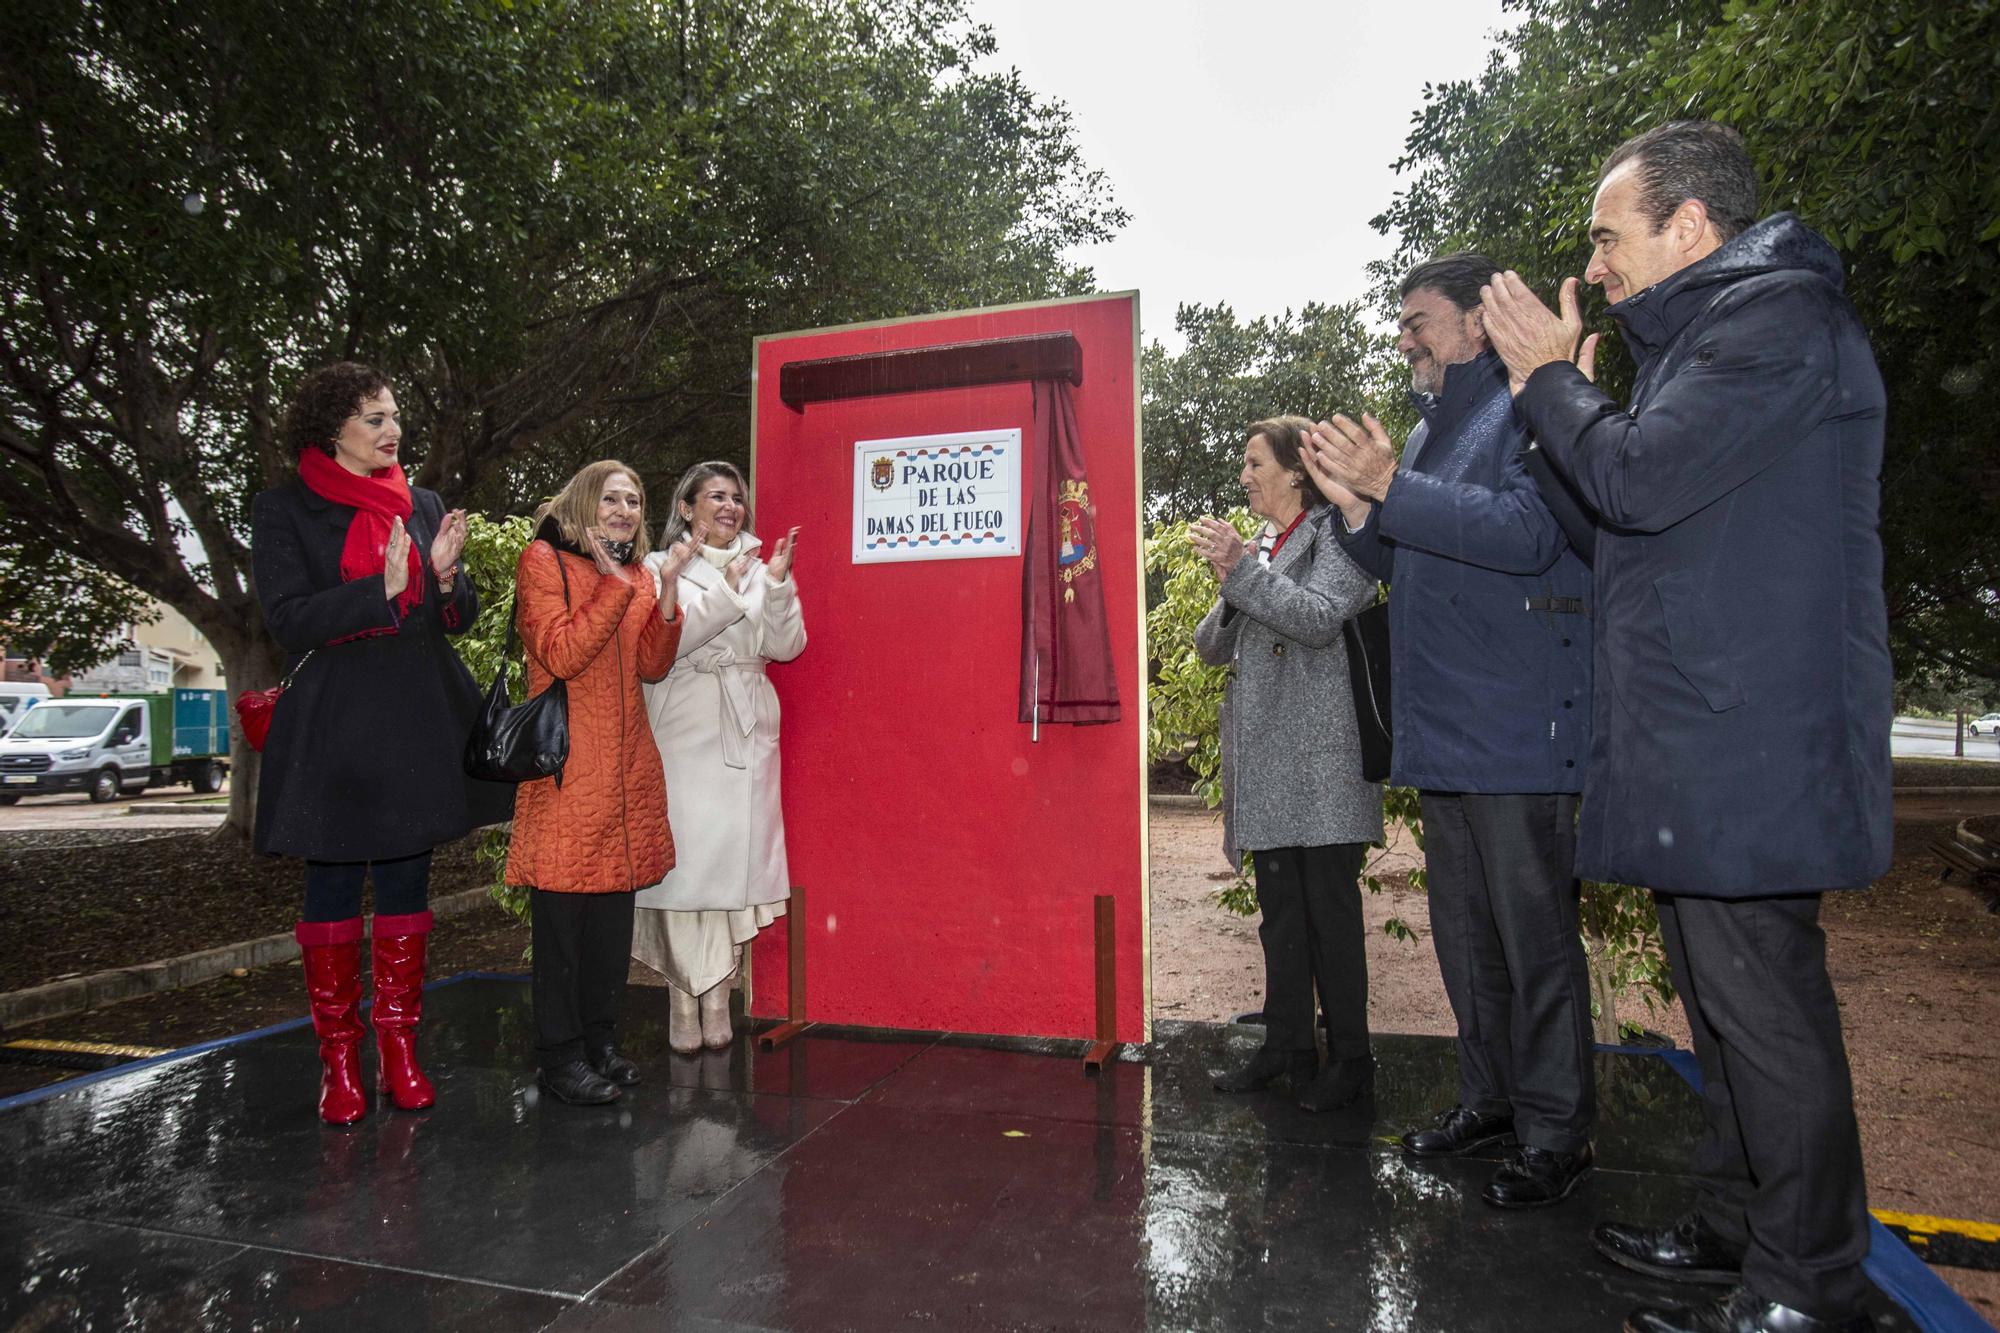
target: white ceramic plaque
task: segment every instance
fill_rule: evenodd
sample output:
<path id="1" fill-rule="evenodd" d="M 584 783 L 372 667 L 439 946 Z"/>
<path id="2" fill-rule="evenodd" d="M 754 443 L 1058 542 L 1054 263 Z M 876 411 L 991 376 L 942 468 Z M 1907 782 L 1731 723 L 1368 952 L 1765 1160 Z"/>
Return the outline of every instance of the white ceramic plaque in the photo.
<path id="1" fill-rule="evenodd" d="M 1025 517 L 1021 497 L 1021 430 L 1003 429 L 855 442 L 852 563 L 1018 556 L 1023 549 L 1022 532 Z"/>

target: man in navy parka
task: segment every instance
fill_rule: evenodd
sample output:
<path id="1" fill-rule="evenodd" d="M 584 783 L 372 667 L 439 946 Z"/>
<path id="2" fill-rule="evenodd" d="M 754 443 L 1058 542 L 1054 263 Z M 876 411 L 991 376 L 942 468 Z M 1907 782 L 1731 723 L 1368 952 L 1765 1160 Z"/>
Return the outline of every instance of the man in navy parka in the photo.
<path id="1" fill-rule="evenodd" d="M 1711 122 L 1674 122 L 1627 141 L 1605 163 L 1592 216 L 1590 281 L 1601 283 L 1638 366 L 1631 408 L 1621 408 L 1589 382 L 1596 338 L 1582 340 L 1572 279 L 1555 317 L 1510 272 L 1486 288 L 1487 325 L 1537 446 L 1595 514 L 1595 715 L 1579 837 L 1579 874 L 1654 888 L 1673 979 L 1685 1003 L 1704 1080 L 1705 1133 L 1697 1151 L 1699 1191 L 1693 1210 L 1665 1228 L 1607 1222 L 1592 1237 L 1606 1258 L 1656 1276 L 1737 1285 L 1714 1304 L 1636 1310 L 1626 1326 L 1642 1333 L 1860 1333 L 1869 1224 L 1850 1076 L 1818 918 L 1822 891 L 1864 887 L 1889 867 L 1891 674 L 1877 526 L 1885 396 L 1833 248 L 1789 213 L 1756 219 L 1756 174 L 1737 134 Z"/>
<path id="2" fill-rule="evenodd" d="M 1499 267 L 1481 254 L 1460 252 L 1417 265 L 1402 282 L 1399 350 L 1411 364 L 1413 400 L 1422 418 L 1398 461 L 1378 423 L 1337 418 L 1316 430 L 1306 463 L 1337 512 L 1329 521 L 1355 563 L 1389 584 L 1393 783 L 1420 790 L 1433 943 L 1458 1030 L 1458 1102 L 1401 1138 L 1406 1150 L 1418 1156 L 1459 1155 L 1512 1136 L 1519 1144 L 1482 1193 L 1496 1207 L 1539 1207 L 1562 1201 L 1591 1169 L 1595 1105 L 1590 1007 L 1574 870 L 1577 805 L 1589 743 L 1589 574 L 1523 466 L 1527 439 L 1514 414 L 1506 369 L 1482 332 L 1481 290 Z"/>

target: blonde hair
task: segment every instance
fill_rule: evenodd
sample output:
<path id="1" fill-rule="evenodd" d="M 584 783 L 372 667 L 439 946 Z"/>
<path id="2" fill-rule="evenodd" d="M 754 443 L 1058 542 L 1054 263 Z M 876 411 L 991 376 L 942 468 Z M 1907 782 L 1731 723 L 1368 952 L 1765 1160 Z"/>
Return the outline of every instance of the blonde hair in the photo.
<path id="1" fill-rule="evenodd" d="M 585 535 L 587 530 L 597 525 L 599 506 L 606 483 L 613 474 L 623 473 L 638 491 L 641 503 L 640 521 L 634 535 L 633 562 L 643 558 L 651 549 L 644 520 L 645 486 L 637 470 L 618 460 L 607 459 L 591 463 L 579 470 L 561 490 L 536 510 L 532 522 L 538 531 L 545 519 L 553 518 L 563 539 L 587 553 L 589 548 Z"/>
<path id="2" fill-rule="evenodd" d="M 744 497 L 744 520 L 739 531 L 750 534 L 753 530 L 748 500 L 748 486 L 741 471 L 732 463 L 717 460 L 696 464 L 685 472 L 676 488 L 669 515 L 663 527 L 661 545 L 663 549 L 673 545 L 690 530 L 691 520 L 681 512 L 683 505 L 692 506 L 696 493 L 704 483 L 716 477 L 724 477 L 733 482 Z"/>

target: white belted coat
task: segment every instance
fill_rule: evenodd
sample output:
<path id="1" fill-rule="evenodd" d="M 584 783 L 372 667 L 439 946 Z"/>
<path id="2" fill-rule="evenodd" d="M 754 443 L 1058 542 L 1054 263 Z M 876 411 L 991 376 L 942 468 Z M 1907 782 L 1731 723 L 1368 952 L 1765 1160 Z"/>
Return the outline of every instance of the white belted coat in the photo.
<path id="1" fill-rule="evenodd" d="M 731 589 L 723 572 L 697 557 L 678 576 L 678 601 L 684 621 L 676 662 L 667 678 L 643 687 L 649 720 L 663 760 L 677 863 L 662 882 L 637 894 L 637 907 L 677 911 L 740 910 L 789 898 L 789 882 L 780 796 L 779 701 L 763 670 L 768 662 L 792 660 L 804 649 L 806 638 L 794 580 L 771 583 L 762 561 L 754 558 L 738 589 Z M 656 577 L 663 553 L 646 557 Z"/>

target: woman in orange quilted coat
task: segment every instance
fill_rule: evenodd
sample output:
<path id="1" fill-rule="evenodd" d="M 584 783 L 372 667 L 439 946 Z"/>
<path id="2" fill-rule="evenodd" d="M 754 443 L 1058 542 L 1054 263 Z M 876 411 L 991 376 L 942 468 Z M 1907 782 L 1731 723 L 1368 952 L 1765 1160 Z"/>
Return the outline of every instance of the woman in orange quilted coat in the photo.
<path id="1" fill-rule="evenodd" d="M 505 882 L 532 888 L 533 994 L 541 1084 L 566 1103 L 599 1104 L 618 1099 L 619 1088 L 639 1082 L 638 1068 L 615 1051 L 614 1032 L 632 941 L 635 891 L 657 882 L 674 863 L 662 767 L 641 694 L 641 682 L 664 678 L 674 661 L 682 624 L 671 595 L 663 601 L 641 559 L 648 553 L 643 488 L 635 470 L 613 459 L 587 465 L 536 514 L 537 532 L 517 564 L 517 618 L 527 655 L 528 691 L 537 695 L 558 677 L 566 682 L 570 751 L 562 774 L 519 785 Z M 693 554 L 692 547 L 667 553 L 677 569 Z"/>

